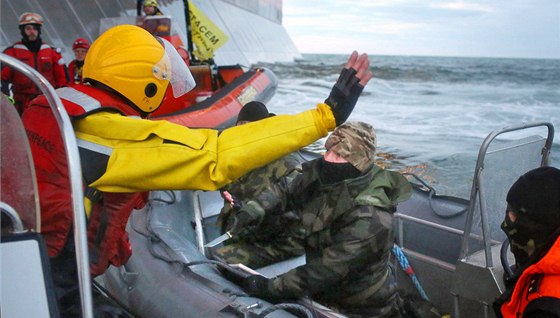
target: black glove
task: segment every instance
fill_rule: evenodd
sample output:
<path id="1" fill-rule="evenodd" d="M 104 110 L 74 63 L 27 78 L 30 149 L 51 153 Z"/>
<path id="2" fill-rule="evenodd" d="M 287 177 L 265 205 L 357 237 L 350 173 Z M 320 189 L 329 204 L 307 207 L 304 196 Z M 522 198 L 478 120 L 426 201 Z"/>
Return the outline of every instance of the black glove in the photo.
<path id="1" fill-rule="evenodd" d="M 268 291 L 269 279 L 260 275 L 251 275 L 247 277 L 243 283 L 243 288 L 249 295 L 259 297 L 265 297 L 270 296 Z"/>
<path id="2" fill-rule="evenodd" d="M 355 76 L 358 72 L 352 68 L 344 68 L 341 72 L 337 81 L 333 87 L 328 98 L 324 102 L 330 106 L 336 121 L 336 125 L 338 126 L 345 122 L 351 113 L 356 104 L 359 97 L 364 88 L 359 82 L 359 78 Z"/>
<path id="3" fill-rule="evenodd" d="M 233 235 L 238 234 L 245 228 L 250 225 L 258 223 L 258 217 L 248 211 L 244 209 L 240 209 L 242 210 L 237 211 L 234 215 L 230 216 L 228 224 L 227 232 Z"/>
<path id="4" fill-rule="evenodd" d="M 226 192 L 230 195 L 233 202 L 230 204 L 232 204 L 231 208 L 235 211 L 239 211 L 243 206 L 243 202 L 237 197 L 228 191 L 226 190 L 220 190 L 220 194 L 223 199 L 229 201 L 225 194 Z"/>
<path id="5" fill-rule="evenodd" d="M 243 206 L 243 202 L 235 196 L 233 195 L 231 195 L 233 200 L 233 204 L 232 209 L 235 211 L 240 211 Z"/>

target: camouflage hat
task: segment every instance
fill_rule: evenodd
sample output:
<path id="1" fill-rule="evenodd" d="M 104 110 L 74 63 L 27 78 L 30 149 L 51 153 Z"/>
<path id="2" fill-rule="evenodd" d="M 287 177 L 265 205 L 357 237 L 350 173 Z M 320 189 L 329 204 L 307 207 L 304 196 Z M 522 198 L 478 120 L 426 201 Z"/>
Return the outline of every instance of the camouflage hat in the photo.
<path id="1" fill-rule="evenodd" d="M 346 122 L 336 128 L 328 138 L 325 144 L 325 148 L 334 152 L 339 156 L 343 158 L 353 165 L 354 167 L 363 172 L 373 164 L 376 147 L 376 133 L 372 126 L 363 122 Z"/>

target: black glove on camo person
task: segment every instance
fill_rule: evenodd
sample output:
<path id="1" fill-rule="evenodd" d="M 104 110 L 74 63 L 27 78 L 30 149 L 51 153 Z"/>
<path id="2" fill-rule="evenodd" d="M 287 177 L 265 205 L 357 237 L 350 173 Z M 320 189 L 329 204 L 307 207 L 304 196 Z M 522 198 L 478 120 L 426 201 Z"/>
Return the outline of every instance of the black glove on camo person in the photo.
<path id="1" fill-rule="evenodd" d="M 259 275 L 251 275 L 245 279 L 243 284 L 243 288 L 249 295 L 254 296 L 266 298 L 270 298 L 268 291 L 268 285 L 270 281 L 269 279 L 263 276 Z"/>
<path id="2" fill-rule="evenodd" d="M 354 108 L 360 95 L 368 81 L 373 77 L 372 73 L 369 69 L 369 60 L 367 54 L 358 55 L 358 53 L 354 51 L 351 55 L 347 63 L 341 72 L 336 82 L 331 91 L 329 96 L 325 101 L 326 104 L 330 106 L 336 121 L 336 125 L 339 126 L 347 120 Z"/>
<path id="3" fill-rule="evenodd" d="M 230 218 L 227 230 L 231 235 L 235 235 L 240 233 L 243 229 L 250 225 L 258 225 L 262 220 L 264 216 L 264 211 L 255 204 L 253 202 L 249 202 L 233 214 Z"/>

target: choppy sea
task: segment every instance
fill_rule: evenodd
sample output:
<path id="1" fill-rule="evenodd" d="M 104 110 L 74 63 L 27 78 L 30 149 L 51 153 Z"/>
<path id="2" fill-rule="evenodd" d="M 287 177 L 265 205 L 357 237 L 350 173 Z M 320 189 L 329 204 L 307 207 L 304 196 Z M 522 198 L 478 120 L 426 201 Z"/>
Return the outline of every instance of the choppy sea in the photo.
<path id="1" fill-rule="evenodd" d="M 550 122 L 557 127 L 550 165 L 560 166 L 560 60 L 530 59 L 387 56 L 370 56 L 374 77 L 367 86 L 349 120 L 358 120 L 368 122 L 376 129 L 378 141 L 378 161 L 390 169 L 414 172 L 436 189 L 437 193 L 468 198 L 471 187 L 478 151 L 485 137 L 493 131 L 507 126 L 533 122 Z M 303 59 L 296 62 L 264 65 L 274 71 L 280 81 L 277 92 L 268 105 L 271 111 L 277 113 L 296 113 L 310 108 L 327 97 L 330 90 L 346 60 L 347 55 L 326 55 L 304 54 Z M 314 151 L 323 151 L 322 140 L 311 146 Z M 546 129 L 533 129 L 535 134 L 546 136 Z M 515 134 L 504 138 L 515 138 Z"/>

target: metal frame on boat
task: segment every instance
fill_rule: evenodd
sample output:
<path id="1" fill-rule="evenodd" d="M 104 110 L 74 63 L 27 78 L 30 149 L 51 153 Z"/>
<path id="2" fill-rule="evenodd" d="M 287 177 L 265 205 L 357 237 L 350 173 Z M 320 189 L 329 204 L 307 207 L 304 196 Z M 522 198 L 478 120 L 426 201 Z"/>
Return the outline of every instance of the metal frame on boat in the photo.
<path id="1" fill-rule="evenodd" d="M 20 72 L 32 80 L 46 97 L 59 127 L 68 159 L 68 165 L 72 196 L 73 223 L 82 309 L 82 315 L 86 318 L 93 317 L 91 288 L 86 231 L 86 222 L 84 209 L 80 160 L 75 135 L 69 118 L 61 102 L 54 89 L 44 77 L 31 67 L 5 54 L 0 54 L 0 61 Z M 38 245 L 31 244 L 29 253 L 25 253 L 25 245 L 20 247 L 19 253 L 12 254 L 23 257 L 40 253 L 37 258 L 44 260 L 37 264 L 45 276 L 45 298 L 50 293 L 49 289 L 50 273 L 48 269 L 48 259 L 45 263 L 44 242 L 35 235 L 19 232 L 10 234 L 10 240 L 2 238 L 2 264 L 1 268 L 2 286 L 2 295 L 10 295 L 10 299 L 19 299 L 19 303 L 11 303 L 2 301 L 2 310 L 13 310 L 14 317 L 24 317 L 18 314 L 27 312 L 34 306 L 32 302 L 25 302 L 32 295 L 37 295 L 34 291 L 36 284 L 7 284 L 6 278 L 12 277 L 17 269 L 29 260 L 25 258 L 19 258 L 19 262 L 4 263 L 5 258 L 3 253 L 8 250 L 11 241 L 36 241 Z M 4 95 L 2 99 L 2 114 L 12 114 L 2 117 L 2 134 L 7 134 L 3 128 L 9 128 L 5 122 L 9 116 L 20 129 L 24 129 L 19 117 Z M 37 213 L 36 228 L 23 224 L 27 231 L 40 234 L 40 222 L 39 213 Z M 27 161 L 32 159 L 25 133 L 20 141 L 20 147 L 28 149 Z M 17 191 L 2 179 L 1 192 L 8 191 L 13 192 Z M 2 163 L 8 161 L 7 157 L 11 155 L 10 149 L 1 149 Z M 13 216 L 18 215 L 22 220 L 21 215 L 30 211 L 19 211 L 7 208 L 1 211 L 11 211 Z M 38 193 L 35 185 L 33 197 L 38 204 Z M 15 236 L 29 235 L 21 240 L 17 240 Z M 3 205 L 12 206 L 16 203 L 2 202 Z M 34 168 L 31 173 L 34 185 L 35 183 Z M 0 199 L 4 200 L 7 196 L 1 195 Z M 26 277 L 15 277 L 20 280 Z M 23 196 L 18 198 L 24 200 Z M 18 200 L 17 196 L 13 199 Z"/>
<path id="2" fill-rule="evenodd" d="M 424 184 L 415 187 L 413 196 L 410 200 L 399 205 L 398 212 L 395 216 L 398 244 L 402 246 L 408 256 L 432 302 L 444 312 L 453 313 L 453 317 L 494 317 L 491 307 L 492 303 L 504 290 L 502 265 L 495 261 L 500 258 L 500 252 L 508 251 L 501 248 L 506 236 L 500 229 L 506 206 L 506 195 L 509 188 L 520 175 L 534 168 L 548 164 L 555 129 L 550 123 L 538 122 L 506 127 L 496 130 L 488 135 L 480 148 L 474 173 L 470 200 L 434 195 L 433 190 Z M 536 130 L 546 130 L 544 136 L 536 134 Z M 513 263 L 512 254 L 503 257 Z M 497 139 L 504 136 L 509 138 Z"/>

